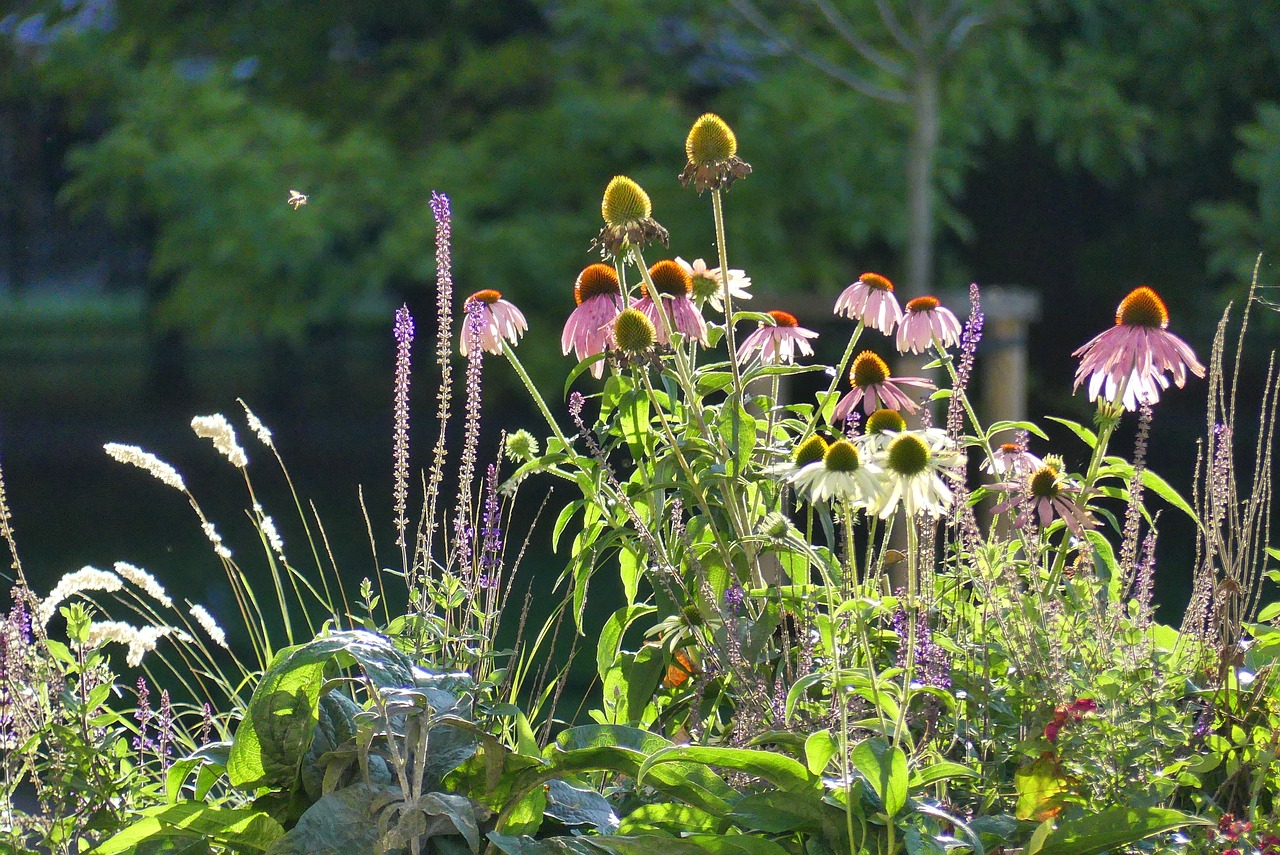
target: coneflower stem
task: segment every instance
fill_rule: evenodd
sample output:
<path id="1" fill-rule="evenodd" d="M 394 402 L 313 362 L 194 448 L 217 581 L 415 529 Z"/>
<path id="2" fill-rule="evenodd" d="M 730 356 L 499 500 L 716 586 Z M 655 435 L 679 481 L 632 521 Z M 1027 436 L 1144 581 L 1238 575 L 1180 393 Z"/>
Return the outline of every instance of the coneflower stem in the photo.
<path id="1" fill-rule="evenodd" d="M 551 413 L 542 396 L 523 367 L 514 350 L 504 338 L 501 342 L 504 354 L 520 378 L 556 437 L 563 447 L 564 453 L 571 457 L 577 457 L 577 453 L 564 435 Z"/>
<path id="2" fill-rule="evenodd" d="M 725 310 L 725 322 L 730 364 L 733 379 L 732 414 L 732 440 L 735 448 L 739 446 L 740 410 L 744 392 L 740 366 L 738 365 L 733 305 L 729 280 L 729 273 L 721 191 L 718 187 L 712 190 L 712 203 L 714 224 Z M 733 463 L 730 469 L 731 476 L 737 477 L 739 468 L 736 455 L 731 459 Z"/>
<path id="3" fill-rule="evenodd" d="M 854 349 L 865 327 L 863 322 L 859 321 L 855 329 L 825 394 L 821 400 L 826 402 L 835 391 L 846 370 Z M 824 406 L 820 403 L 816 408 L 797 445 L 802 444 L 813 434 L 821 417 Z"/>

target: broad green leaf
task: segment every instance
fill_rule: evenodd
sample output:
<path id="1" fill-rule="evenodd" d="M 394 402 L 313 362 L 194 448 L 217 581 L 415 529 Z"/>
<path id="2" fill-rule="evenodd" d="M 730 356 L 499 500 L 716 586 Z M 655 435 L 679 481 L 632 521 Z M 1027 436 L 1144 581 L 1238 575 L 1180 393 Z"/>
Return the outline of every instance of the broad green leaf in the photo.
<path id="1" fill-rule="evenodd" d="M 654 803 L 638 807 L 621 820 L 618 830 L 618 834 L 632 834 L 656 829 L 671 833 L 682 833 L 690 831 L 716 832 L 723 826 L 724 820 L 692 806 L 678 803 Z"/>
<path id="2" fill-rule="evenodd" d="M 1094 855 L 1123 847 L 1153 835 L 1193 825 L 1210 826 L 1215 824 L 1207 819 L 1166 808 L 1123 807 L 1073 819 L 1060 821 L 1042 838 L 1026 848 L 1026 855 Z"/>
<path id="3" fill-rule="evenodd" d="M 233 785 L 247 789 L 263 786 L 291 784 L 296 776 L 302 756 L 309 747 L 319 720 L 318 705 L 326 670 L 330 665 L 355 662 L 377 687 L 412 686 L 414 682 L 412 663 L 385 638 L 363 631 L 336 632 L 303 644 L 282 649 L 272 661 L 250 700 L 246 714 L 236 731 L 227 767 L 228 777 Z"/>
<path id="4" fill-rule="evenodd" d="M 673 746 L 661 750 L 650 756 L 641 767 L 637 775 L 637 783 L 641 782 L 650 770 L 662 764 L 674 762 L 689 762 L 732 769 L 745 774 L 766 779 L 784 791 L 797 792 L 814 789 L 818 779 L 798 762 L 783 755 L 763 750 L 710 746 Z"/>
<path id="5" fill-rule="evenodd" d="M 821 793 L 816 790 L 801 794 L 771 790 L 745 796 L 736 802 L 727 818 L 746 830 L 777 834 L 819 831 L 822 826 L 824 807 Z"/>
<path id="6" fill-rule="evenodd" d="M 1044 440 L 1048 440 L 1048 437 L 1040 427 L 1033 422 L 1025 421 L 1014 421 L 1005 420 L 992 423 L 987 430 L 986 435 L 988 444 L 996 434 L 1007 431 L 1023 430 Z"/>
<path id="7" fill-rule="evenodd" d="M 314 803 L 305 811 L 291 830 L 277 841 L 271 849 L 271 855 L 336 855 L 340 853 L 375 852 L 381 835 L 375 805 L 390 800 L 398 800 L 402 795 L 398 788 L 373 788 L 361 782 L 329 794 Z"/>
<path id="8" fill-rule="evenodd" d="M 227 808 L 214 806 L 201 802 L 180 802 L 176 804 L 146 809 L 138 813 L 143 817 L 90 851 L 90 855 L 124 855 L 144 843 L 160 843 L 167 838 L 195 835 L 242 850 L 266 852 L 285 832 L 277 821 L 261 811 L 248 808 Z"/>
<path id="9" fill-rule="evenodd" d="M 908 787 L 908 772 L 906 756 L 899 747 L 889 745 L 881 736 L 859 742 L 851 754 L 851 760 L 860 773 L 866 777 L 884 806 L 886 816 L 893 819 L 906 804 Z"/>
<path id="10" fill-rule="evenodd" d="M 642 563 L 638 552 L 630 546 L 623 546 L 618 552 L 619 574 L 622 582 L 625 600 L 628 605 L 634 604 L 637 596 L 639 580 L 642 574 Z"/>
<path id="11" fill-rule="evenodd" d="M 610 804 L 603 796 L 593 790 L 574 787 L 557 778 L 547 781 L 545 814 L 568 826 L 591 825 L 601 834 L 610 834 L 617 830 L 619 821 Z"/>
<path id="12" fill-rule="evenodd" d="M 1055 816 L 1061 811 L 1064 797 L 1069 790 L 1069 785 L 1064 771 L 1052 752 L 1044 752 L 1039 758 L 1021 767 L 1015 772 L 1014 781 L 1018 797 L 1015 813 L 1018 819 L 1041 821 L 1047 820 Z"/>

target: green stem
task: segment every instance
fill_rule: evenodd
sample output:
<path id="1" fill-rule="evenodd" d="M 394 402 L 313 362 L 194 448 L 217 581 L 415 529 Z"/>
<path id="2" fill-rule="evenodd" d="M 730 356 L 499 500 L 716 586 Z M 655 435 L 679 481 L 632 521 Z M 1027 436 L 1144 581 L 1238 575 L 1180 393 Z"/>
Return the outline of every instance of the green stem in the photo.
<path id="1" fill-rule="evenodd" d="M 865 327 L 864 323 L 860 321 L 854 331 L 833 377 L 824 396 L 819 400 L 826 401 L 834 393 L 847 367 L 855 346 Z M 803 444 L 814 432 L 821 417 L 823 407 L 820 403 L 816 408 L 804 432 L 796 444 Z"/>
<path id="2" fill-rule="evenodd" d="M 731 433 L 733 447 L 737 448 L 739 444 L 740 422 L 740 411 L 744 393 L 741 369 L 738 363 L 734 313 L 729 277 L 721 191 L 716 187 L 712 192 L 712 205 L 721 281 L 724 300 L 726 333 L 728 345 L 728 355 L 733 381 L 733 393 L 729 402 L 732 407 L 731 416 Z M 739 472 L 736 454 L 731 460 L 730 474 L 736 478 Z"/>
<path id="3" fill-rule="evenodd" d="M 502 343 L 503 352 L 520 378 L 556 437 L 563 447 L 565 453 L 572 458 L 577 458 L 577 453 L 564 435 L 540 393 L 523 367 L 510 344 L 504 339 Z"/>

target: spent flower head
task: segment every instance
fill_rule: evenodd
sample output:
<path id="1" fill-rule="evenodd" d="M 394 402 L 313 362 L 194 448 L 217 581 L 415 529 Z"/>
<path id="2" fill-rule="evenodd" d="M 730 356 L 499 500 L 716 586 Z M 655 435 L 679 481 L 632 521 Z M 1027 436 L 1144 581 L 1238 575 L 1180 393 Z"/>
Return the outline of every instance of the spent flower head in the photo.
<path id="1" fill-rule="evenodd" d="M 197 437 L 211 439 L 216 450 L 228 459 L 236 468 L 245 468 L 248 463 L 247 456 L 237 440 L 233 427 L 223 414 L 217 413 L 212 415 L 194 417 L 191 422 L 191 426 Z"/>
<path id="2" fill-rule="evenodd" d="M 1105 401 L 1122 404 L 1126 410 L 1135 411 L 1140 404 L 1157 404 L 1160 391 L 1169 387 L 1171 381 L 1180 388 L 1185 384 L 1187 372 L 1203 378 L 1205 369 L 1187 343 L 1167 330 L 1169 315 L 1165 304 L 1153 289 L 1144 286 L 1134 290 L 1122 300 L 1117 309 L 1114 326 L 1095 337 L 1072 353 L 1080 358 L 1073 388 L 1078 388 L 1087 378 L 1089 398 L 1092 402 L 1102 393 Z"/>
<path id="3" fill-rule="evenodd" d="M 668 245 L 670 235 L 652 216 L 652 206 L 650 198 L 640 185 L 628 177 L 622 175 L 613 177 L 607 186 L 602 199 L 602 216 L 605 224 L 592 245 L 600 247 L 601 255 L 617 257 L 630 247 L 641 247 L 656 241 Z"/>
<path id="4" fill-rule="evenodd" d="M 706 113 L 699 117 L 692 126 L 687 137 L 685 147 L 687 165 L 678 177 L 683 187 L 693 186 L 699 194 L 708 189 L 729 189 L 735 180 L 750 175 L 752 167 L 737 157 L 737 142 L 735 134 L 725 121 L 713 113 Z"/>
<path id="5" fill-rule="evenodd" d="M 503 446 L 503 450 L 509 460 L 518 463 L 526 462 L 538 456 L 540 450 L 538 441 L 528 430 L 520 429 L 506 436 Z"/>

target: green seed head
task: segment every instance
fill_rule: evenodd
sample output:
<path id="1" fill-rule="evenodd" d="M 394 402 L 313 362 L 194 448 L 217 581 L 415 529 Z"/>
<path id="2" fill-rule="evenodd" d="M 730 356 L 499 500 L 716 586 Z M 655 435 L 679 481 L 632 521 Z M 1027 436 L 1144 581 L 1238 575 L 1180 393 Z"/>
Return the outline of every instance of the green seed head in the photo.
<path id="1" fill-rule="evenodd" d="M 723 163 L 733 157 L 738 149 L 735 135 L 728 125 L 717 115 L 708 112 L 696 120 L 687 137 L 685 149 L 689 163 L 698 165 Z"/>
<path id="2" fill-rule="evenodd" d="M 628 308 L 619 314 L 614 323 L 614 340 L 619 350 L 631 354 L 641 353 L 653 347 L 656 339 L 656 331 L 652 322 L 641 312 L 634 308 Z"/>
<path id="3" fill-rule="evenodd" d="M 828 448 L 828 443 L 820 436 L 814 435 L 795 449 L 793 453 L 793 462 L 800 467 L 823 459 Z"/>
<path id="4" fill-rule="evenodd" d="M 823 458 L 826 470 L 849 473 L 858 470 L 861 465 L 859 455 L 854 445 L 847 440 L 842 439 L 831 444 Z"/>
<path id="5" fill-rule="evenodd" d="M 888 468 L 898 474 L 909 477 L 923 473 L 927 469 L 931 454 L 929 449 L 925 442 L 918 437 L 911 434 L 904 434 L 894 439 L 888 448 L 887 455 Z"/>
<path id="6" fill-rule="evenodd" d="M 682 612 L 683 619 L 686 624 L 692 626 L 700 626 L 703 622 L 703 618 L 696 604 L 690 604 L 683 607 Z"/>
<path id="7" fill-rule="evenodd" d="M 785 516 L 777 512 L 771 512 L 765 516 L 761 523 L 761 531 L 767 536 L 776 540 L 781 540 L 786 537 L 791 527 L 790 523 Z"/>
<path id="8" fill-rule="evenodd" d="M 620 227 L 649 218 L 652 213 L 651 201 L 647 193 L 633 180 L 625 176 L 615 176 L 606 187 L 602 202 L 602 215 L 606 224 L 611 227 Z"/>
<path id="9" fill-rule="evenodd" d="M 871 434 L 879 434 L 887 430 L 899 433 L 905 430 L 906 426 L 905 420 L 898 411 L 890 409 L 879 409 L 868 417 L 866 423 L 866 433 Z"/>
<path id="10" fill-rule="evenodd" d="M 520 429 L 506 437 L 504 449 L 508 458 L 514 462 L 522 462 L 527 461 L 538 455 L 539 451 L 538 441 L 528 430 Z"/>

